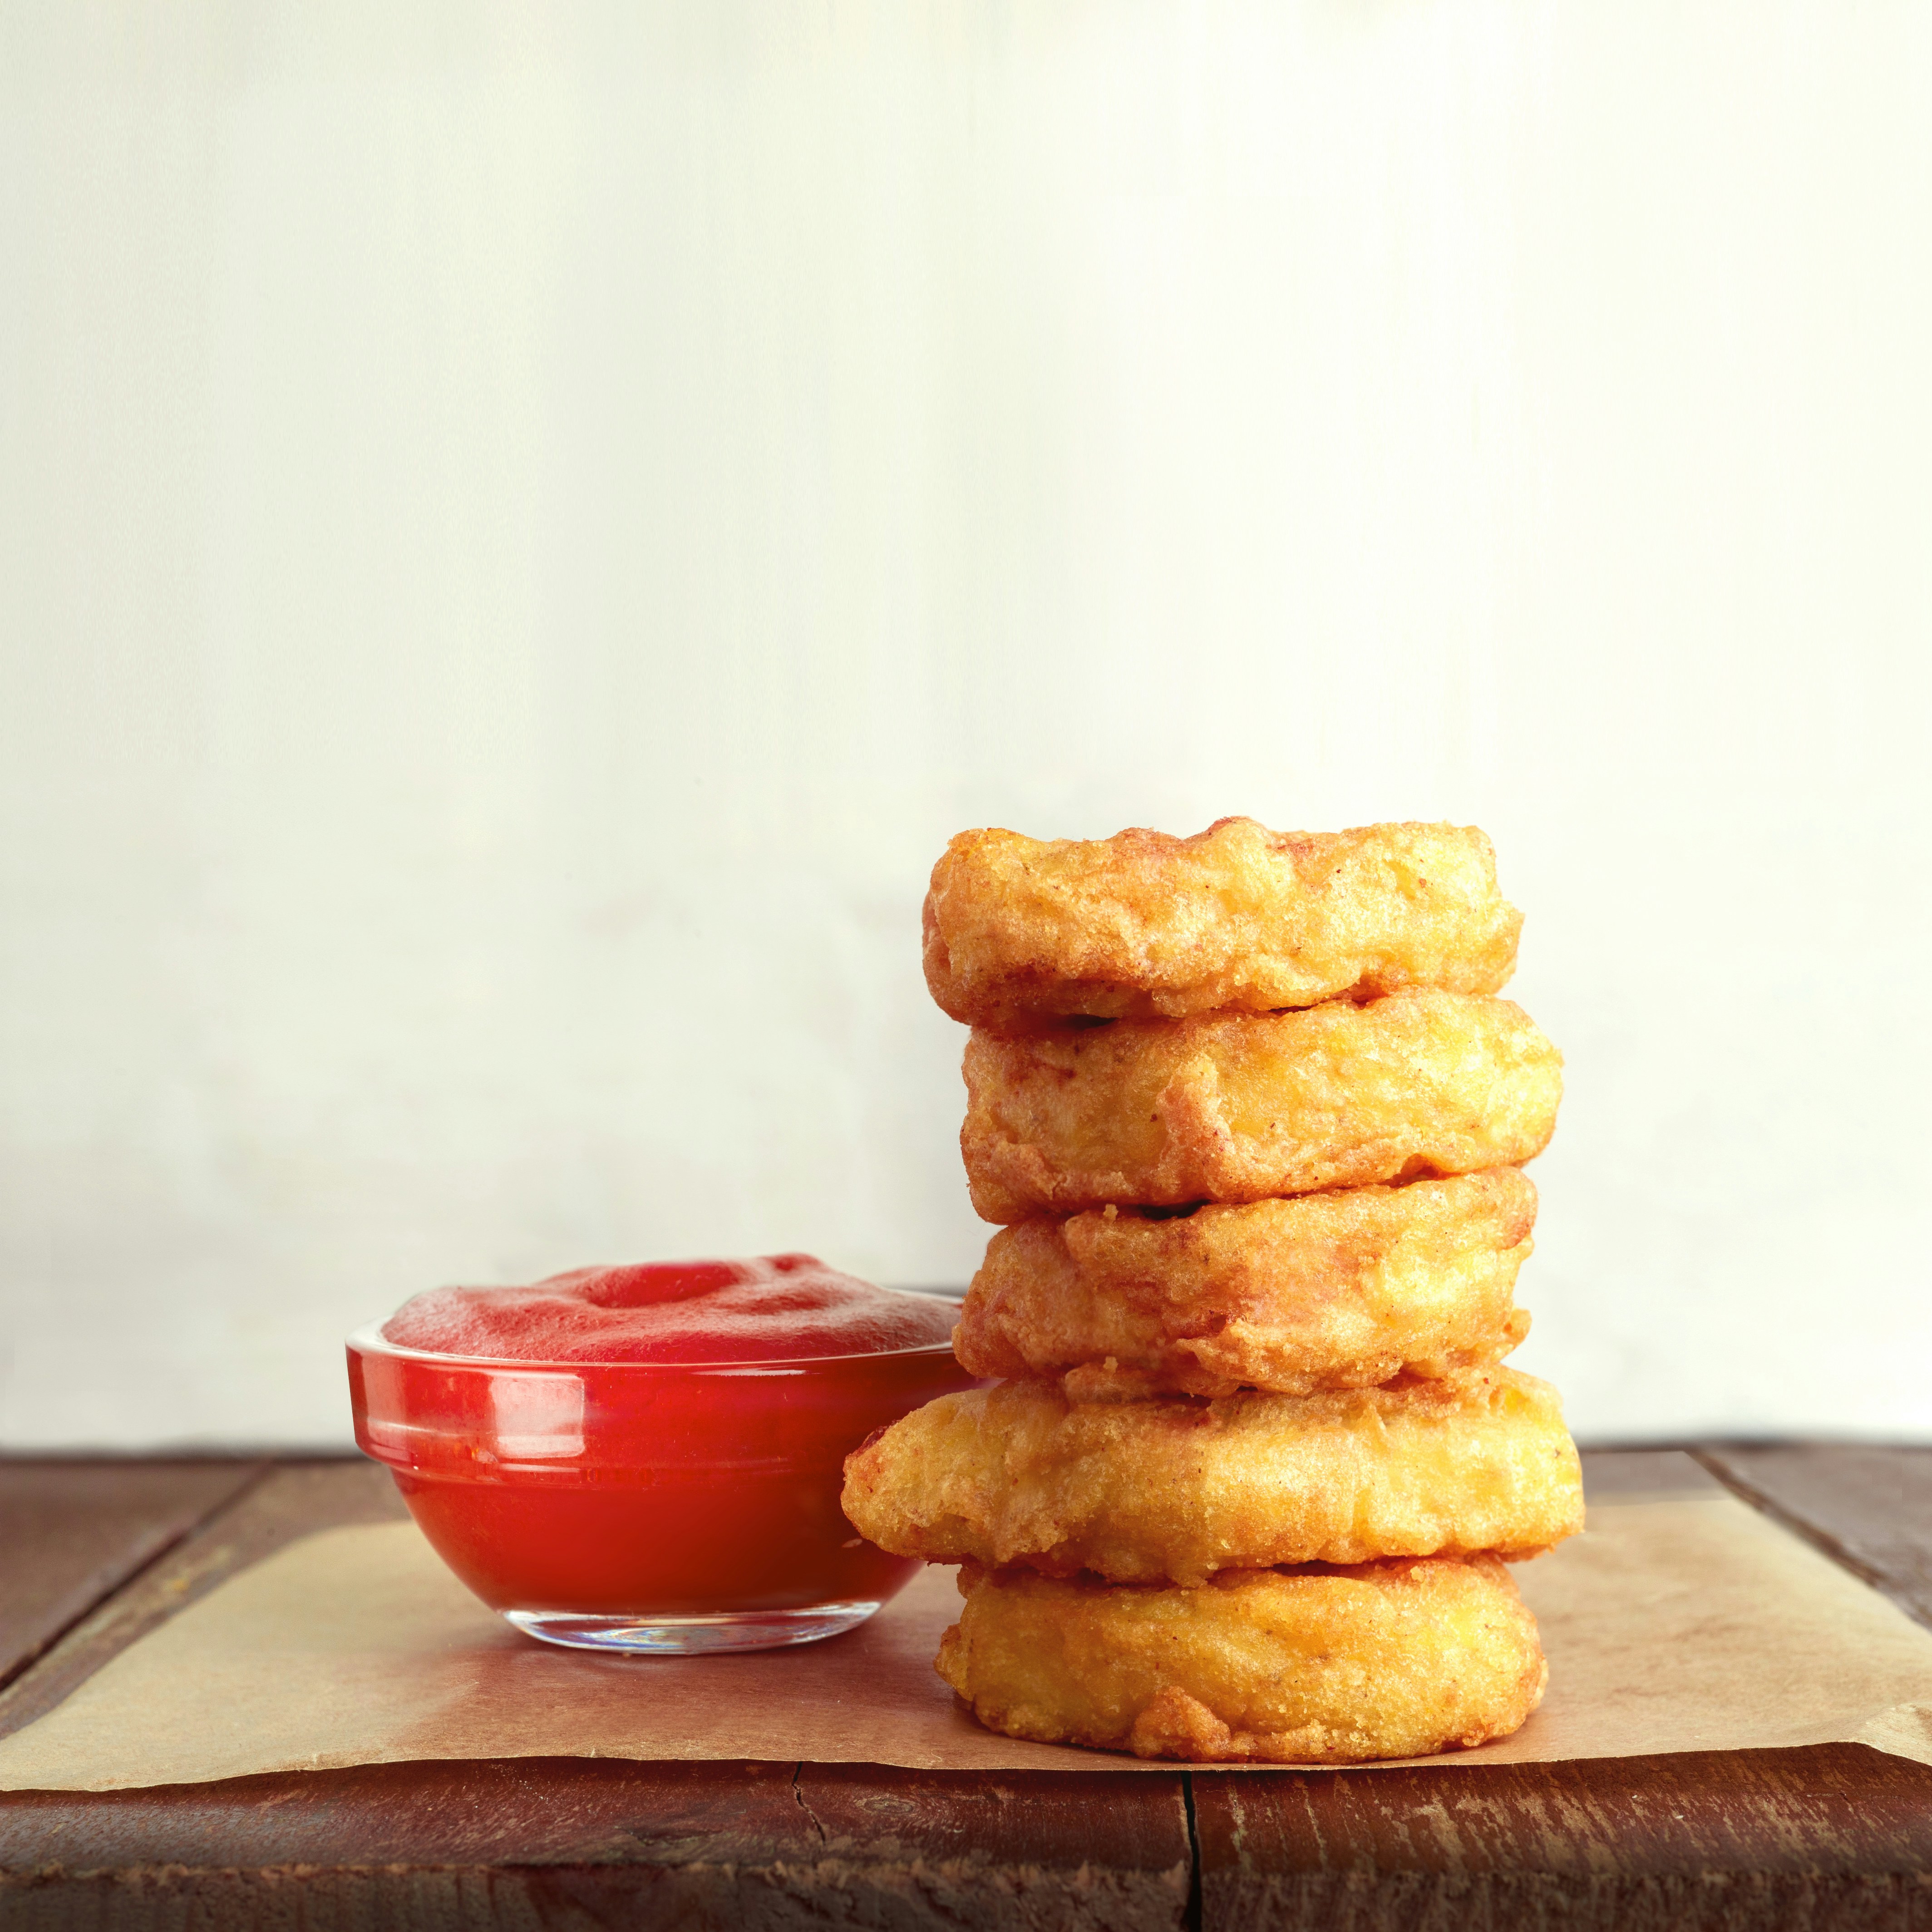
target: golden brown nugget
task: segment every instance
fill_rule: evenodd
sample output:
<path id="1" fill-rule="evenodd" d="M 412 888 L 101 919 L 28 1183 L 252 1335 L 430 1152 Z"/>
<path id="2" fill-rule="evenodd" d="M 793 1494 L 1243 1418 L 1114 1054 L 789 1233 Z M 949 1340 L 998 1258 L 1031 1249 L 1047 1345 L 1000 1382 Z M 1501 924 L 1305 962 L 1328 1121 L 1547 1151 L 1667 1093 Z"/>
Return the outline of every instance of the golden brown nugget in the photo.
<path id="1" fill-rule="evenodd" d="M 962 1618 L 943 1637 L 937 1670 L 988 1728 L 1018 1738 L 1130 1750 L 1140 1756 L 1206 1762 L 1341 1763 L 1419 1756 L 1502 1737 L 1517 1730 L 1541 1700 L 1547 1674 L 1534 1622 L 1502 1562 L 1479 1556 L 1464 1560 L 1400 1560 L 1317 1571 L 1232 1570 L 1195 1587 L 1126 1587 L 1048 1579 L 1022 1570 L 962 1572 Z"/>
<path id="2" fill-rule="evenodd" d="M 967 1297 L 952 1345 L 962 1365 L 980 1376 L 1064 1378 L 1070 1396 L 1120 1400 L 1157 1393 L 1222 1396 L 1245 1386 L 1292 1394 L 1376 1385 L 1403 1376 L 1430 1378 L 1498 1362 L 1527 1334 L 1530 1318 L 1512 1301 L 1517 1271 L 1531 1251 L 1536 1193 L 1526 1175 L 1508 1167 L 1463 1176 L 1330 1192 L 1240 1205 L 1210 1205 L 1178 1216 L 1108 1207 L 1061 1220 L 1030 1219 L 996 1232 Z"/>
<path id="3" fill-rule="evenodd" d="M 1552 1132 L 1561 1092 L 1561 1055 L 1518 1006 L 1494 998 L 1424 991 L 1358 1004 L 1341 1000 L 1299 1012 L 1117 1023 L 1065 1034 L 1016 1039 L 974 1031 L 964 1060 L 970 1106 L 960 1140 L 974 1208 L 984 1220 L 1008 1224 L 1042 1212 L 1067 1214 L 1106 1205 L 1234 1202 L 1522 1163 L 1541 1150 Z"/>
<path id="4" fill-rule="evenodd" d="M 998 829 L 959 834 L 935 866 L 924 911 L 924 964 L 935 1000 L 953 1018 L 998 1030 L 1022 1030 L 1075 1015 L 1114 1018 L 1177 1016 L 1222 1008 L 1256 1012 L 1308 1006 L 1345 994 L 1369 996 L 1416 986 L 1492 994 L 1506 983 L 1514 966 L 1521 916 L 1500 896 L 1490 842 L 1478 828 L 1420 824 L 1384 824 L 1330 834 L 1276 833 L 1246 818 L 1228 818 L 1188 838 L 1136 828 L 1102 841 L 1038 841 Z"/>
<path id="5" fill-rule="evenodd" d="M 1109 1582 L 1201 1583 L 1220 1570 L 1316 1562 L 1354 1564 L 1392 1556 L 1538 1553 L 1582 1526 L 1580 1468 L 1553 1389 L 1516 1371 L 1499 1367 L 1394 1387 L 1297 1396 L 1249 1392 L 1210 1401 L 1168 1397 L 1125 1403 L 1070 1402 L 1055 1383 L 1026 1381 L 939 1397 L 874 1436 L 846 1460 L 842 1507 L 860 1534 L 890 1552 L 940 1562 L 1017 1563 L 1058 1576 L 1090 1570 Z"/>

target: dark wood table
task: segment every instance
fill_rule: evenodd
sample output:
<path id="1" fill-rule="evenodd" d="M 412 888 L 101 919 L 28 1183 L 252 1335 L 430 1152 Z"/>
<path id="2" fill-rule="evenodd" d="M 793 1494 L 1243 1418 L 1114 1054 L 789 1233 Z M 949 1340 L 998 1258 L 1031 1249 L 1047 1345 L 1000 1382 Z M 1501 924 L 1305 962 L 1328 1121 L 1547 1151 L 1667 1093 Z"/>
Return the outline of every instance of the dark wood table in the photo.
<path id="1" fill-rule="evenodd" d="M 947 1774 L 810 1763 L 658 1764 L 564 1759 L 426 1763 L 267 1776 L 117 1793 L 0 1795 L 0 1928 L 201 1932 L 246 1924 L 322 1932 L 616 1928 L 1300 1928 L 1351 1932 L 1748 1928 L 1890 1932 L 1932 1925 L 1932 1771 L 1858 1746 L 1438 1771 L 1112 1776 L 1104 1773 Z M 0 1736 L 41 1714 L 118 1650 L 240 1568 L 310 1530 L 401 1514 L 385 1472 L 359 1461 L 13 1461 L 0 1466 Z M 1709 1446 L 1690 1452 L 1722 1482 L 1928 1623 L 1932 1623 L 1932 1449 Z"/>

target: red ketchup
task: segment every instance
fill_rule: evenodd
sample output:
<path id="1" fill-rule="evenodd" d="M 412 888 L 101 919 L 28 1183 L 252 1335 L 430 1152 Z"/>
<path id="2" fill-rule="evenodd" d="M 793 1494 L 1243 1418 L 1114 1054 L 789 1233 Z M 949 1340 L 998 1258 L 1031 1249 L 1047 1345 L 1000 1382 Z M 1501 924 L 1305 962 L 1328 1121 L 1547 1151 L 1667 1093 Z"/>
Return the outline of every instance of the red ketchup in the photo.
<path id="1" fill-rule="evenodd" d="M 865 1544 L 838 1508 L 843 1458 L 871 1432 L 941 1393 L 974 1385 L 946 1346 L 958 1310 L 942 1298 L 878 1288 L 795 1253 L 745 1261 L 703 1261 L 580 1269 L 524 1288 L 435 1289 L 350 1340 L 350 1372 L 358 1444 L 389 1467 L 413 1516 L 449 1567 L 479 1598 L 533 1635 L 593 1647 L 677 1652 L 794 1642 L 850 1627 L 900 1590 L 920 1566 Z"/>

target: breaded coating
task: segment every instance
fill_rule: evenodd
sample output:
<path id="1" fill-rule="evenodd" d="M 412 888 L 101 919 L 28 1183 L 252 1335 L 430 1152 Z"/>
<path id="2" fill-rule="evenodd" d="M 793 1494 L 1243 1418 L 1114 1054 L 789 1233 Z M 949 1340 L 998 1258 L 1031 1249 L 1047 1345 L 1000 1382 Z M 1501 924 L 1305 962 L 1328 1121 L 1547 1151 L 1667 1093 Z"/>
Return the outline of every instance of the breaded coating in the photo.
<path id="1" fill-rule="evenodd" d="M 1197 1587 L 1127 1587 L 1048 1579 L 1022 1570 L 963 1571 L 962 1618 L 944 1636 L 935 1668 L 988 1727 L 1013 1737 L 1133 1751 L 1137 1756 L 1204 1762 L 1340 1763 L 1423 1755 L 1509 1735 L 1540 1702 L 1547 1675 L 1535 1624 L 1500 1561 L 1478 1556 L 1463 1560 L 1400 1560 L 1318 1571 L 1232 1570 Z"/>
<path id="2" fill-rule="evenodd" d="M 1525 1337 L 1529 1318 L 1511 1300 L 1517 1272 L 1531 1251 L 1535 1190 L 1517 1169 L 1502 1168 L 1458 1177 L 1328 1192 L 1240 1205 L 1209 1205 L 1176 1216 L 1109 1206 L 1062 1220 L 1030 1219 L 996 1232 L 968 1294 L 952 1346 L 962 1365 L 979 1376 L 1065 1376 L 1067 1394 L 1080 1400 L 1126 1400 L 1157 1393 L 1222 1396 L 1245 1386 L 1292 1394 L 1376 1385 L 1402 1376 L 1428 1378 L 1497 1363 Z"/>
<path id="3" fill-rule="evenodd" d="M 1549 1385 L 1504 1367 L 1397 1386 L 1300 1396 L 1246 1392 L 1210 1401 L 1164 1397 L 1124 1403 L 1071 1403 L 1054 1383 L 1024 1381 L 939 1397 L 877 1434 L 847 1459 L 842 1507 L 861 1534 L 892 1553 L 942 1562 L 1018 1563 L 1059 1576 L 1090 1570 L 1111 1582 L 1201 1583 L 1220 1570 L 1314 1562 L 1355 1564 L 1394 1556 L 1536 1553 L 1581 1528 L 1583 1512 L 1578 1459 Z"/>
<path id="4" fill-rule="evenodd" d="M 970 1106 L 960 1140 L 974 1207 L 983 1220 L 1009 1224 L 1040 1213 L 1069 1214 L 1106 1205 L 1232 1202 L 1517 1164 L 1540 1152 L 1552 1133 L 1561 1091 L 1561 1055 L 1518 1006 L 1497 998 L 1426 991 L 1358 1004 L 1340 1000 L 1300 1012 L 1132 1022 L 1020 1040 L 974 1031 L 964 1060 Z"/>
<path id="5" fill-rule="evenodd" d="M 1025 1030 L 1075 1015 L 1112 1018 L 1174 1017 L 1220 1009 L 1262 1012 L 1426 986 L 1480 994 L 1498 992 L 1512 973 L 1521 917 L 1499 895 L 1491 843 L 1476 827 L 1390 823 L 1328 834 L 1276 833 L 1246 818 L 1228 818 L 1188 838 L 1136 828 L 1104 841 L 1038 841 L 998 829 L 959 834 L 934 868 L 924 914 L 924 968 L 933 998 L 953 1018 L 997 1031 Z"/>

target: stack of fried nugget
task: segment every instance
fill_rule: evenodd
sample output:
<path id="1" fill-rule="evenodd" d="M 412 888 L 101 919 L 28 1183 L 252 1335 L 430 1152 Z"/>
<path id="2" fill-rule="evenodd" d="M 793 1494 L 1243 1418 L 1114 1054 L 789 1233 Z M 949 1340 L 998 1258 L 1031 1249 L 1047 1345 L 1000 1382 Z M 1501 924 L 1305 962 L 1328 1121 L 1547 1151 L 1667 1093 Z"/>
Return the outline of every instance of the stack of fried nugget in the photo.
<path id="1" fill-rule="evenodd" d="M 1137 830 L 1104 842 L 1037 842 L 998 830 L 962 834 L 936 867 L 926 910 L 926 976 L 944 1010 L 970 1024 L 962 1150 L 975 1208 L 997 1232 L 954 1335 L 959 1360 L 994 1386 L 936 1400 L 874 1438 L 848 1461 L 844 1507 L 862 1533 L 890 1551 L 960 1565 L 964 1608 L 937 1666 L 984 1724 L 1012 1736 L 1197 1760 L 1341 1762 L 1424 1754 L 1507 1735 L 1537 1706 L 1547 1676 L 1535 1626 L 1505 1568 L 1582 1527 L 1580 1468 L 1552 1390 L 1499 1364 L 1528 1328 L 1512 1298 L 1534 1215 L 1534 1191 L 1520 1169 L 1550 1138 L 1560 1093 L 1560 1056 L 1519 1007 L 1494 996 L 1512 971 L 1520 917 L 1499 896 L 1489 840 L 1473 827 L 1389 824 L 1325 836 L 1278 834 L 1238 818 L 1186 840 Z"/>

